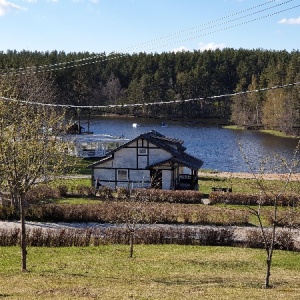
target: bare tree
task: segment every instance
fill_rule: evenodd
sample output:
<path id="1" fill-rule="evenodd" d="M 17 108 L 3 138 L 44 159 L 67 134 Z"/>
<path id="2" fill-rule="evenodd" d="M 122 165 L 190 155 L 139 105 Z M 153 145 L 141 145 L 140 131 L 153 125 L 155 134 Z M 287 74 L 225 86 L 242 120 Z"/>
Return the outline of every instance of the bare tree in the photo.
<path id="1" fill-rule="evenodd" d="M 136 232 L 140 227 L 141 229 L 142 224 L 145 219 L 145 206 L 147 202 L 142 196 L 141 198 L 138 192 L 134 194 L 130 195 L 130 191 L 129 194 L 127 198 L 125 199 L 123 209 L 123 213 L 120 220 L 121 222 L 125 223 L 127 231 L 129 235 L 129 248 L 130 246 L 129 257 L 132 258 L 133 256 L 134 250 L 135 236 Z"/>
<path id="2" fill-rule="evenodd" d="M 272 156 L 272 171 L 278 173 L 278 171 L 282 173 L 280 182 L 273 186 L 264 179 L 264 175 L 267 173 L 267 169 L 270 168 L 270 159 L 266 159 L 260 163 L 260 166 L 258 172 L 254 169 L 253 165 L 244 151 L 240 142 L 239 144 L 240 150 L 247 165 L 253 177 L 256 187 L 260 192 L 260 197 L 256 207 L 249 207 L 250 211 L 257 217 L 265 251 L 266 253 L 266 270 L 264 286 L 266 289 L 271 287 L 270 281 L 272 260 L 277 241 L 276 242 L 278 228 L 284 223 L 290 226 L 291 224 L 287 221 L 293 219 L 291 215 L 295 214 L 294 205 L 290 205 L 288 208 L 288 213 L 283 215 L 278 214 L 278 210 L 282 196 L 289 190 L 292 176 L 295 173 L 299 166 L 299 160 L 300 140 L 294 151 L 292 159 L 289 161 L 277 155 Z M 264 225 L 264 218 L 266 214 L 271 221 L 271 225 L 268 229 Z M 270 210 L 266 209 L 265 202 L 271 205 L 272 209 Z"/>
<path id="3" fill-rule="evenodd" d="M 54 107 L 46 105 L 34 105 L 17 100 L 9 100 L 9 99 L 21 97 L 22 94 L 30 98 L 21 100 L 36 100 L 33 102 L 43 102 L 51 103 L 53 100 L 53 94 L 51 89 L 51 85 L 47 85 L 44 79 L 31 78 L 32 82 L 26 78 L 18 78 L 14 86 L 11 85 L 12 78 L 8 78 L 6 82 L 0 86 L 0 175 L 1 179 L 0 184 L 0 189 L 7 192 L 11 195 L 11 203 L 20 211 L 21 229 L 22 269 L 25 272 L 27 268 L 26 262 L 27 258 L 26 241 L 25 214 L 27 205 L 25 197 L 29 190 L 44 177 L 54 175 L 62 172 L 69 163 L 64 154 L 64 146 L 57 137 L 61 132 L 61 127 L 64 122 L 64 115 L 62 111 L 58 111 Z M 31 88 L 36 91 L 36 95 L 32 92 Z M 40 82 L 39 88 L 35 85 Z"/>
<path id="4" fill-rule="evenodd" d="M 150 204 L 152 208 L 157 204 L 150 202 L 152 197 L 152 189 L 147 189 L 147 193 L 143 193 L 143 189 L 140 189 L 122 188 L 123 194 L 125 198 L 123 202 L 123 208 L 122 213 L 118 212 L 119 216 L 118 223 L 124 223 L 126 227 L 127 232 L 129 236 L 129 248 L 130 246 L 129 257 L 132 258 L 134 251 L 135 237 L 137 232 L 142 226 L 146 226 L 149 221 L 149 215 L 148 217 L 149 209 Z M 126 191 L 126 194 L 123 193 Z"/>
<path id="5" fill-rule="evenodd" d="M 121 87 L 120 80 L 112 74 L 111 74 L 106 85 L 103 89 L 103 93 L 106 97 L 108 101 L 109 104 L 114 105 L 118 104 L 124 95 Z"/>

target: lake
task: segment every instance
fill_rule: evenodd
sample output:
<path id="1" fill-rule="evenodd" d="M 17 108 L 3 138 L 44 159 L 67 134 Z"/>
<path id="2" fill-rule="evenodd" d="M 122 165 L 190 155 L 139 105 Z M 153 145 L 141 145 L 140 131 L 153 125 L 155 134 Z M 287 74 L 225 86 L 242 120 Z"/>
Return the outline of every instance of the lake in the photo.
<path id="1" fill-rule="evenodd" d="M 278 137 L 257 131 L 239 130 L 225 129 L 215 125 L 208 125 L 187 123 L 176 121 L 167 121 L 167 127 L 161 127 L 161 120 L 155 119 L 124 117 L 101 117 L 90 122 L 90 131 L 99 134 L 108 134 L 118 136 L 122 135 L 126 138 L 132 139 L 151 130 L 155 130 L 160 133 L 166 136 L 184 141 L 183 145 L 187 148 L 186 152 L 204 161 L 203 169 L 232 172 L 248 172 L 249 169 L 243 158 L 239 145 L 241 145 L 244 153 L 250 161 L 253 168 L 257 171 L 262 161 L 268 158 L 275 158 L 279 155 L 290 161 L 293 157 L 293 153 L 298 143 L 298 139 Z M 287 171 L 284 169 L 273 169 L 280 163 L 272 161 L 267 163 L 267 172 L 278 173 Z M 81 125 L 87 130 L 88 125 L 86 121 L 81 121 Z M 133 123 L 137 123 L 138 127 L 132 127 Z"/>

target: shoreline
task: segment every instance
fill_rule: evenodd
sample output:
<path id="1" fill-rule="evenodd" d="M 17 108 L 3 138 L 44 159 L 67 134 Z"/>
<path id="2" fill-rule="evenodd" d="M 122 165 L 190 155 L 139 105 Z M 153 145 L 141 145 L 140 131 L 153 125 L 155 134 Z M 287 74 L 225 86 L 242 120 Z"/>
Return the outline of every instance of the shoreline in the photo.
<path id="1" fill-rule="evenodd" d="M 205 172 L 199 171 L 198 174 L 199 177 L 209 177 L 218 178 L 216 177 L 223 178 L 231 178 L 250 179 L 254 179 L 254 174 L 246 172 L 213 172 L 215 173 L 209 172 Z M 278 174 L 272 173 L 274 174 L 255 174 L 255 176 L 260 177 L 261 175 L 264 180 L 286 180 L 288 175 L 289 174 Z M 300 181 L 300 173 L 293 173 L 292 175 L 291 173 L 290 181 Z"/>

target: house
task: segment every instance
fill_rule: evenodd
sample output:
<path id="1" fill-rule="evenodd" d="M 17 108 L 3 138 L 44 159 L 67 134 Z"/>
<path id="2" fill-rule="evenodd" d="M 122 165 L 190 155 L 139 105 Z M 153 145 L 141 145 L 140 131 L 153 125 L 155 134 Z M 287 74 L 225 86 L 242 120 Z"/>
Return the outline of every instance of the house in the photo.
<path id="1" fill-rule="evenodd" d="M 185 153 L 186 148 L 183 145 L 183 141 L 167 137 L 155 131 L 152 131 L 142 134 L 108 153 L 106 157 L 89 166 L 92 171 L 92 179 L 93 183 L 99 178 L 102 185 L 108 186 L 112 188 L 120 187 L 141 188 L 158 188 L 166 190 L 198 190 L 198 171 L 203 164 L 202 160 Z"/>

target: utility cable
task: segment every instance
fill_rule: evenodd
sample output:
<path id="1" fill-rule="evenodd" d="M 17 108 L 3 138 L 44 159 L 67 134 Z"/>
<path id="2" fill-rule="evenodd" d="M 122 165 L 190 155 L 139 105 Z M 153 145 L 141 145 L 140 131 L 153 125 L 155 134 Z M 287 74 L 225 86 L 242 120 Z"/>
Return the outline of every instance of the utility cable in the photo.
<path id="1" fill-rule="evenodd" d="M 146 106 L 161 105 L 165 104 L 167 105 L 179 103 L 183 103 L 195 101 L 213 100 L 218 98 L 231 97 L 251 93 L 256 93 L 264 91 L 273 90 L 281 88 L 285 88 L 295 86 L 300 84 L 299 82 L 292 83 L 283 85 L 279 85 L 271 87 L 258 89 L 254 90 L 250 90 L 239 92 L 221 95 L 210 96 L 206 97 L 201 97 L 182 100 L 167 101 L 163 101 L 147 103 L 122 104 L 110 105 L 90 105 L 86 106 L 82 105 L 74 105 L 60 104 L 46 103 L 23 100 L 14 99 L 0 96 L 0 99 L 4 101 L 17 102 L 22 103 L 28 105 L 42 106 L 55 107 L 74 109 L 95 109 L 116 108 L 133 107 L 142 106 Z"/>
<path id="2" fill-rule="evenodd" d="M 263 12 L 286 4 L 295 0 L 287 0 L 287 1 L 275 5 L 258 11 L 253 12 L 244 16 L 241 16 L 237 18 L 225 21 L 221 23 L 212 25 L 208 27 L 198 29 L 200 26 L 199 26 L 189 29 L 194 31 L 187 33 L 183 35 L 177 35 L 180 33 L 186 32 L 187 30 L 182 31 L 177 33 L 175 37 L 175 34 L 154 40 L 150 45 L 154 45 L 159 43 L 158 42 L 163 39 L 164 41 L 168 40 L 172 40 L 186 36 L 189 36 L 197 33 L 203 31 L 228 24 L 253 15 L 258 14 Z M 213 21 L 212 21 L 202 24 L 201 26 L 207 25 L 214 23 L 219 20 L 222 20 L 228 17 L 224 17 Z M 226 30 L 230 28 L 235 27 L 236 26 L 232 26 L 232 27 L 226 27 L 226 28 L 204 34 L 205 35 L 206 35 L 220 31 Z M 232 16 L 239 14 L 244 11 L 235 14 L 229 15 Z M 240 25 L 247 24 L 245 23 L 241 23 L 236 25 Z M 272 14 L 270 14 L 264 17 L 272 16 Z M 190 38 L 193 39 L 198 37 L 200 36 L 198 36 Z M 187 40 L 182 40 L 178 42 L 186 41 Z M 252 20 L 254 21 L 259 19 L 259 18 Z M 167 44 L 167 46 L 171 45 L 172 44 Z M 139 44 L 142 45 L 147 44 L 145 43 L 143 44 Z M 156 48 L 153 48 L 149 50 L 152 50 Z"/>

